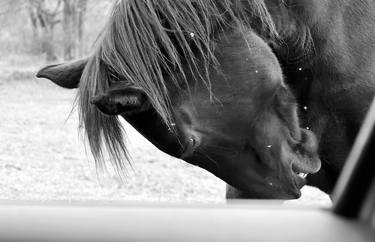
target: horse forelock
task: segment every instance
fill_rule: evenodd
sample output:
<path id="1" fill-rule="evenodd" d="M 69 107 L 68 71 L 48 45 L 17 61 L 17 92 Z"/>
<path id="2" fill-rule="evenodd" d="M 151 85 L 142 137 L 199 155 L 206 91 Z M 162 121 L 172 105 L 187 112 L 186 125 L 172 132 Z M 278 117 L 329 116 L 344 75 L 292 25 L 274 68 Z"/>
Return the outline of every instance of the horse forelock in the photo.
<path id="1" fill-rule="evenodd" d="M 84 130 L 90 146 L 91 151 L 98 166 L 104 166 L 104 145 L 116 170 L 121 171 L 125 170 L 124 160 L 129 160 L 124 138 L 124 132 L 118 118 L 104 115 L 94 106 L 90 104 L 90 99 L 96 95 L 105 91 L 113 81 L 123 81 L 140 88 L 145 92 L 154 108 L 168 126 L 173 120 L 168 85 L 174 85 L 182 90 L 182 84 L 186 84 L 186 65 L 190 73 L 196 73 L 193 79 L 204 82 L 210 92 L 210 81 L 208 77 L 209 66 L 217 64 L 212 47 L 217 32 L 240 26 L 251 28 L 251 19 L 255 17 L 261 20 L 263 30 L 267 31 L 270 35 L 277 36 L 276 30 L 263 0 L 120 0 L 114 5 L 111 16 L 99 38 L 93 54 L 90 58 L 82 75 L 78 95 L 78 102 L 81 126 Z M 184 78 L 183 83 L 177 80 L 176 73 Z M 112 79 L 111 74 L 115 73 L 120 78 Z M 204 73 L 200 72 L 204 63 Z M 169 78 L 165 79 L 166 73 Z"/>
<path id="2" fill-rule="evenodd" d="M 109 86 L 111 79 L 109 75 L 110 72 L 97 55 L 93 55 L 89 60 L 82 74 L 81 80 L 77 97 L 80 125 L 84 132 L 86 137 L 97 168 L 101 170 L 105 168 L 105 150 L 109 154 L 109 158 L 113 166 L 118 173 L 120 177 L 124 177 L 124 171 L 126 170 L 125 161 L 129 161 L 129 158 L 124 137 L 124 130 L 117 116 L 108 116 L 101 113 L 96 107 L 90 103 L 91 98 L 100 93 L 104 92 Z M 105 148 L 102 147 L 104 143 Z"/>
<path id="3" fill-rule="evenodd" d="M 274 23 L 279 36 L 276 43 L 281 49 L 285 49 L 287 53 L 284 54 L 284 58 L 290 63 L 296 64 L 300 62 L 305 61 L 310 58 L 314 55 L 315 48 L 310 27 L 310 24 L 314 16 L 310 16 L 309 11 L 311 9 L 305 9 L 309 4 L 305 4 L 290 6 L 284 3 L 278 5 L 274 19 Z"/>

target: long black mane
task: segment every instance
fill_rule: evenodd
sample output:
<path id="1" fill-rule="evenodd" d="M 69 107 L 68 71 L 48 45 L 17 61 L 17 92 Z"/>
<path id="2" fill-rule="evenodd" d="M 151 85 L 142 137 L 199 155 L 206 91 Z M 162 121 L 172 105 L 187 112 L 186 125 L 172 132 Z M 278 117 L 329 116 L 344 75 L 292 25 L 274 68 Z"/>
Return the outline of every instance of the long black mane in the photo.
<path id="1" fill-rule="evenodd" d="M 178 87 L 183 84 L 178 82 L 175 73 L 185 77 L 186 71 L 183 67 L 183 63 L 187 64 L 189 71 L 196 74 L 195 78 L 205 83 L 210 90 L 210 82 L 207 76 L 210 65 L 215 65 L 215 57 L 213 53 L 213 44 L 218 33 L 234 28 L 248 29 L 254 27 L 254 18 L 258 29 L 264 32 L 268 36 L 277 36 L 273 22 L 263 0 L 119 0 L 114 6 L 109 20 L 102 32 L 92 55 L 89 59 L 81 79 L 78 96 L 78 103 L 81 126 L 83 127 L 96 163 L 100 167 L 105 165 L 103 143 L 117 172 L 126 169 L 123 161 L 128 159 L 123 129 L 117 117 L 110 117 L 100 113 L 96 107 L 90 104 L 90 99 L 108 88 L 112 82 L 123 81 L 140 88 L 145 92 L 154 108 L 167 124 L 172 120 L 168 90 L 168 85 L 174 85 Z M 204 63 L 205 73 L 198 72 L 198 58 L 200 63 Z M 168 76 L 171 83 L 167 83 L 164 76 Z"/>

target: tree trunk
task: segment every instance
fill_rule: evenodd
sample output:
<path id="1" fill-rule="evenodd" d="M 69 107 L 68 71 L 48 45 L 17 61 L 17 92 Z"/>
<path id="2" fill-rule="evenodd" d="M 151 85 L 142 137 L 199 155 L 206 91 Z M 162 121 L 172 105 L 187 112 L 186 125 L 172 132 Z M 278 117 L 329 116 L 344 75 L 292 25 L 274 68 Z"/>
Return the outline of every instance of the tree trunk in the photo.
<path id="1" fill-rule="evenodd" d="M 64 60 L 70 60 L 82 56 L 83 52 L 83 43 L 84 21 L 84 17 L 86 12 L 87 4 L 87 0 L 64 0 L 63 15 L 64 42 Z"/>
<path id="2" fill-rule="evenodd" d="M 63 13 L 63 19 L 64 41 L 64 59 L 67 60 L 71 60 L 76 57 L 75 56 L 75 35 L 76 37 L 75 30 L 77 21 L 76 18 L 76 9 L 77 11 L 76 5 L 76 1 L 74 0 L 64 0 Z"/>
<path id="3" fill-rule="evenodd" d="M 32 29 L 33 37 L 33 41 L 38 41 L 39 38 L 38 33 L 38 21 L 37 16 L 34 9 L 33 10 L 32 6 L 28 6 L 28 10 L 30 18 L 31 25 Z"/>
<path id="4" fill-rule="evenodd" d="M 76 45 L 77 53 L 76 51 L 77 57 L 81 57 L 83 56 L 84 46 L 83 40 L 84 28 L 84 18 L 86 13 L 87 7 L 87 0 L 78 0 L 77 13 L 77 28 Z"/>
<path id="5" fill-rule="evenodd" d="M 55 51 L 54 44 L 53 46 L 54 40 L 54 33 L 53 28 L 49 28 L 47 26 L 44 30 L 43 28 L 42 40 L 41 44 L 42 52 L 46 54 L 46 58 L 47 62 L 53 62 L 57 60 L 57 57 Z"/>
<path id="6" fill-rule="evenodd" d="M 31 23 L 33 30 L 34 37 L 39 39 L 40 42 L 41 52 L 45 54 L 47 62 L 53 62 L 57 60 L 57 58 L 54 46 L 54 28 L 57 23 L 59 23 L 59 20 L 57 20 L 57 14 L 60 7 L 61 0 L 57 1 L 52 11 L 47 4 L 45 0 L 35 0 L 28 2 L 29 11 Z"/>

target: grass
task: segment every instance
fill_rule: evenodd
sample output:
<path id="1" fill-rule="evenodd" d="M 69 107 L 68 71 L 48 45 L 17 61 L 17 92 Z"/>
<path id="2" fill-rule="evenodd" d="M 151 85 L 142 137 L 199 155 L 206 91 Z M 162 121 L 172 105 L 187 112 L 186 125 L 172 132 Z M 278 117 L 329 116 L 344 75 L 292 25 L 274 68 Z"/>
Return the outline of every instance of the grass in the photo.
<path id="1" fill-rule="evenodd" d="M 75 111 L 69 116 L 76 91 L 62 89 L 45 80 L 37 80 L 30 75 L 35 72 L 36 67 L 29 66 L 17 74 L 19 78 L 14 78 L 16 68 L 10 65 L 8 71 L 4 71 L 0 79 L 0 113 L 1 117 L 0 134 L 0 199 L 11 200 L 62 200 L 66 201 L 73 200 L 87 201 L 92 200 L 121 201 L 150 201 L 224 203 L 225 183 L 204 170 L 193 166 L 160 152 L 128 125 L 124 123 L 128 134 L 130 151 L 133 158 L 133 169 L 129 169 L 129 174 L 125 183 L 121 183 L 118 178 L 110 173 L 98 175 L 91 159 L 86 155 L 85 148 L 77 130 L 78 124 L 77 115 Z M 330 204 L 329 197 L 315 189 L 307 187 L 303 189 L 303 198 L 288 203 L 294 204 L 316 204 L 325 206 Z"/>

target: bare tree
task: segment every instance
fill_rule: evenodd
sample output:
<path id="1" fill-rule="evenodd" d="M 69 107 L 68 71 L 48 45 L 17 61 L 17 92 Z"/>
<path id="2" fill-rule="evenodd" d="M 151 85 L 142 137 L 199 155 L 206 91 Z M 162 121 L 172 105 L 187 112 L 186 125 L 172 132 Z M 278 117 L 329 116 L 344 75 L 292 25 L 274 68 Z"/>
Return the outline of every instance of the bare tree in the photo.
<path id="1" fill-rule="evenodd" d="M 31 21 L 33 32 L 35 38 L 40 40 L 42 53 L 45 53 L 47 61 L 56 61 L 57 57 L 54 46 L 54 28 L 60 21 L 58 17 L 62 1 L 60 0 L 55 1 L 37 0 L 28 0 L 28 9 Z"/>
<path id="2" fill-rule="evenodd" d="M 26 2 L 21 0 L 1 0 L 0 3 L 0 17 L 9 17 L 9 14 L 12 13 L 19 12 L 24 6 Z"/>
<path id="3" fill-rule="evenodd" d="M 63 0 L 64 4 L 63 11 L 63 18 L 64 40 L 64 59 L 69 60 L 73 59 L 82 55 L 82 48 L 83 50 L 82 42 L 84 27 L 84 17 L 86 12 L 87 4 L 87 0 Z"/>
<path id="4" fill-rule="evenodd" d="M 85 24 L 84 26 L 85 20 L 84 22 L 87 9 L 87 0 L 80 0 L 78 1 L 77 10 L 78 17 L 77 18 L 78 23 L 77 30 L 77 39 L 76 37 L 77 43 L 77 53 L 76 53 L 78 57 L 82 57 L 83 53 L 83 47 L 84 43 L 83 42 L 84 30 Z"/>
<path id="5" fill-rule="evenodd" d="M 2 31 L 0 38 L 0 53 L 5 54 L 25 54 L 38 56 L 43 54 L 48 62 L 53 62 L 59 57 L 68 60 L 80 57 L 85 53 L 97 36 L 100 29 L 104 24 L 104 19 L 111 5 L 116 0 L 11 0 L 0 0 L 0 27 Z"/>

